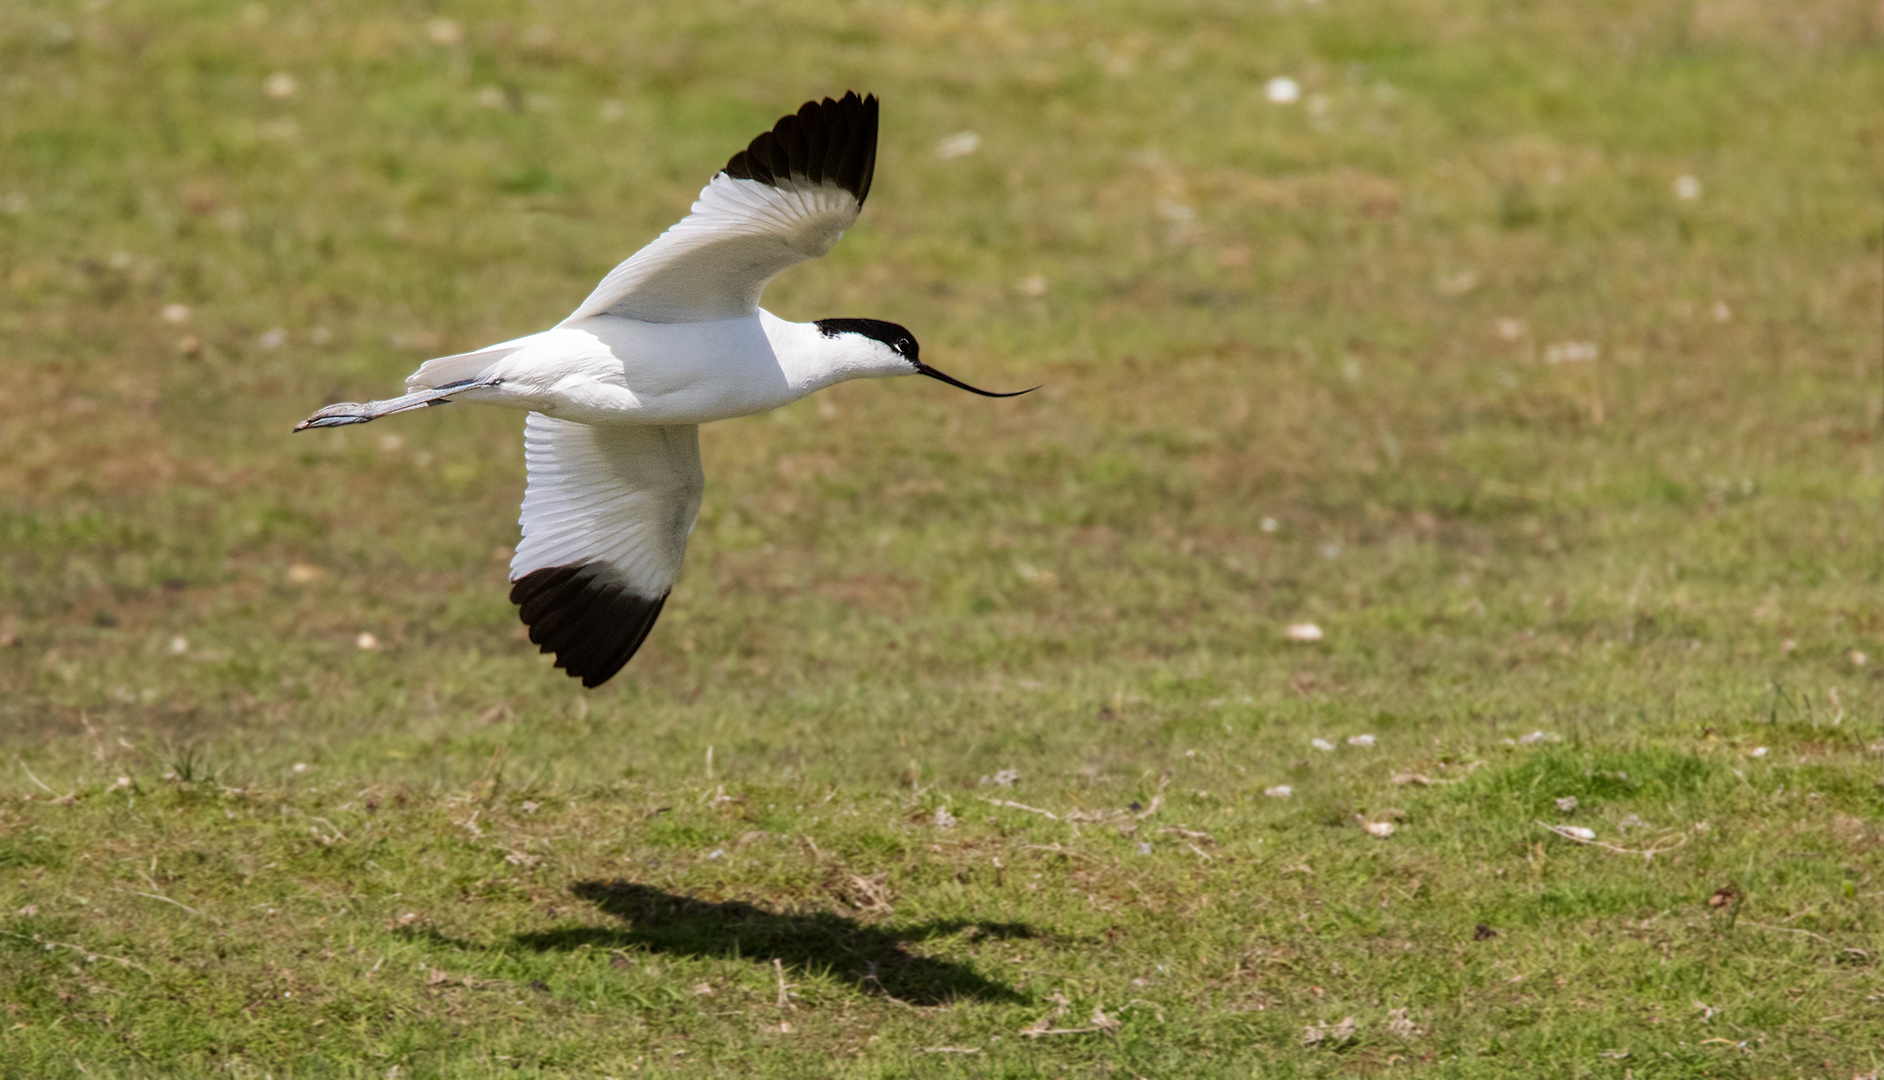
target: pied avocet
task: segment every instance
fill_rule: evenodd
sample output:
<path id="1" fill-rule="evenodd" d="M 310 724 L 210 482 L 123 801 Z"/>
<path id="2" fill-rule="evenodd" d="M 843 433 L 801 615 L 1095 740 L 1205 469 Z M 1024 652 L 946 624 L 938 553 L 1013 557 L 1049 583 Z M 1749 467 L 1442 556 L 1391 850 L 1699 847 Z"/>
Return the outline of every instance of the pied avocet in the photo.
<path id="1" fill-rule="evenodd" d="M 511 592 L 530 637 L 569 674 L 593 688 L 615 675 L 645 641 L 675 582 L 704 491 L 697 425 L 777 408 L 842 380 L 921 374 L 991 398 L 1017 396 L 976 389 L 921 362 L 915 338 L 901 325 L 873 319 L 833 318 L 797 324 L 757 307 L 763 288 L 779 271 L 826 253 L 856 219 L 874 178 L 879 101 L 853 93 L 808 103 L 751 142 L 709 181 L 688 216 L 614 269 L 570 316 L 549 331 L 424 363 L 407 381 L 408 394 L 390 400 L 329 405 L 294 430 L 349 425 L 456 400 L 524 408 L 527 484 L 520 521 L 523 533 L 510 566 Z"/>

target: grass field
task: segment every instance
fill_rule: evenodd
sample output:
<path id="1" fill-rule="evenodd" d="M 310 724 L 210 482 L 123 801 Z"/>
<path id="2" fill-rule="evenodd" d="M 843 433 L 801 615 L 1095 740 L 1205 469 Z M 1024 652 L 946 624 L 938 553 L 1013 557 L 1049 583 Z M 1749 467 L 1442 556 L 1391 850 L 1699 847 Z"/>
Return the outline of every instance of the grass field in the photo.
<path id="1" fill-rule="evenodd" d="M 1884 13 L 1874 0 L 1631 2 L 700 3 L 20 2 L 0 15 L 0 1077 L 242 1077 L 1859 1077 L 1884 1067 Z M 807 97 L 859 88 L 885 102 L 877 183 L 862 221 L 829 257 L 780 278 L 766 305 L 787 318 L 870 315 L 909 325 L 938 367 L 983 386 L 1045 390 L 994 403 L 922 379 L 846 384 L 779 412 L 704 429 L 708 493 L 683 577 L 646 648 L 612 684 L 584 693 L 527 645 L 503 585 L 523 479 L 518 415 L 467 407 L 289 436 L 321 403 L 388 396 L 418 361 L 550 326 L 613 264 L 673 221 L 732 150 Z"/>

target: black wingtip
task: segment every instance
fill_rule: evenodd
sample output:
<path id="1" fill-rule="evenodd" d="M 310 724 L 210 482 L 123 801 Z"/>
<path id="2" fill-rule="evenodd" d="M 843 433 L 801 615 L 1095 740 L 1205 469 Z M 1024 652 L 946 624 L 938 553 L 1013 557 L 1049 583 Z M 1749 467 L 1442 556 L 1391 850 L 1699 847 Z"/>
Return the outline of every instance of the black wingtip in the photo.
<path id="1" fill-rule="evenodd" d="M 879 125 L 879 103 L 874 94 L 862 96 L 848 90 L 840 100 L 807 101 L 797 112 L 781 117 L 772 129 L 753 139 L 746 149 L 734 155 L 723 170 L 731 178 L 753 180 L 775 187 L 795 182 L 836 185 L 851 193 L 862 205 L 873 183 Z"/>
<path id="2" fill-rule="evenodd" d="M 520 618 L 529 628 L 529 638 L 544 653 L 554 653 L 557 666 L 592 690 L 616 675 L 645 642 L 664 605 L 667 594 L 651 599 L 638 594 L 604 563 L 536 569 L 513 582 L 509 599 L 520 606 Z"/>

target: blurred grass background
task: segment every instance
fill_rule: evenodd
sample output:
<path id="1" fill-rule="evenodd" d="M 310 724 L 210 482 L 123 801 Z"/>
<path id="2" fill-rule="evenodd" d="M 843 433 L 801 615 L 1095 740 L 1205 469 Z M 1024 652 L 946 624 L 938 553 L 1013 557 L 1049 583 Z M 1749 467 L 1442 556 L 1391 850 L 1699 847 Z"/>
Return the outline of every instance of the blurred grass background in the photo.
<path id="1" fill-rule="evenodd" d="M 436 1071 L 748 1070 L 862 1074 L 1189 1070 L 1509 1072 L 1520 1061 L 1621 1074 L 1645 1060 L 1594 1056 L 1646 1038 L 1677 1076 L 1875 1068 L 1879 739 L 1884 737 L 1884 358 L 1884 9 L 1872 2 L 938 4 L 114 3 L 0 8 L 0 742 L 7 751 L 0 888 L 13 943 L 80 939 L 159 974 L 125 976 L 76 1043 L 51 1025 L 74 1012 L 69 956 L 24 944 L 7 959 L 20 1060 L 160 1076 L 181 1068 Z M 885 100 L 878 182 L 863 218 L 833 253 L 776 281 L 765 305 L 788 319 L 865 315 L 907 324 L 939 367 L 984 386 L 1047 388 L 1000 404 L 910 380 L 843 385 L 780 412 L 706 427 L 707 497 L 681 582 L 647 647 L 610 686 L 586 695 L 534 653 L 503 594 L 523 478 L 518 416 L 464 407 L 289 438 L 290 425 L 327 400 L 385 397 L 418 361 L 547 327 L 611 266 L 679 217 L 713 168 L 800 100 L 852 88 Z M 1043 926 L 1054 975 L 951 985 L 967 1002 L 921 1022 L 826 971 L 821 1019 L 794 1014 L 800 1040 L 695 1006 L 693 983 L 773 999 L 770 968 L 724 957 L 634 968 L 635 992 L 594 990 L 622 973 L 597 952 L 586 1019 L 496 1018 L 414 983 L 378 1004 L 360 949 L 420 971 L 476 934 L 555 934 L 635 905 L 570 883 L 625 877 L 685 895 L 891 919 L 861 877 L 897 894 L 895 916 Z M 1789 929 L 1749 942 L 1689 928 L 1690 983 L 1655 983 L 1653 950 L 1625 960 L 1552 951 L 1686 905 L 1703 927 L 1728 880 Z M 1620 820 L 1715 825 L 1668 864 L 1573 847 L 1547 870 L 1535 820 L 1572 792 Z M 505 863 L 528 887 L 464 892 L 491 851 L 464 807 L 627 850 Z M 1161 809 L 1222 846 L 1091 827 L 1084 856 L 1058 823 L 983 798 L 1068 810 L 1143 806 L 1166 783 Z M 351 837 L 397 793 L 410 826 L 368 873 L 289 818 L 311 814 Z M 1020 1040 L 1056 994 L 1101 1011 L 1143 1001 L 1121 1033 Z M 1658 1018 L 1739 993 L 1752 1014 L 1717 1053 Z M 292 1019 L 243 1005 L 315 953 L 332 989 Z M 1080 873 L 1174 896 L 1112 923 L 1069 897 Z M 350 899 L 290 932 L 246 921 L 319 879 Z M 1503 918 L 1507 958 L 1463 960 L 1471 986 L 1450 981 L 1452 939 Z M 498 951 L 488 975 L 558 988 L 564 969 Z M 1566 966 L 1555 990 L 1507 985 L 1503 964 Z M 774 860 L 725 861 L 726 844 L 755 833 L 784 845 Z M 1371 1016 L 1359 1037 L 1303 1044 L 1303 1026 Z M 246 942 L 210 976 L 161 964 Z M 1391 1007 L 1433 1010 L 1416 1038 L 1385 1033 Z M 921 1054 L 933 1028 L 976 1043 L 981 1055 Z M 1298 919 L 1351 901 L 1369 912 L 1308 931 Z M 1384 843 L 1353 826 L 1384 808 L 1404 816 Z M 1391 783 L 1484 766 L 1463 789 Z M 396 921 L 428 889 L 462 907 Z M 1380 880 L 1411 880 L 1404 907 L 1374 907 Z M 581 826 L 514 810 L 556 800 Z M 1768 963 L 1806 971 L 1796 986 L 1766 985 Z M 1046 877 L 968 875 L 990 859 Z M 218 914 L 214 929 L 140 893 Z"/>

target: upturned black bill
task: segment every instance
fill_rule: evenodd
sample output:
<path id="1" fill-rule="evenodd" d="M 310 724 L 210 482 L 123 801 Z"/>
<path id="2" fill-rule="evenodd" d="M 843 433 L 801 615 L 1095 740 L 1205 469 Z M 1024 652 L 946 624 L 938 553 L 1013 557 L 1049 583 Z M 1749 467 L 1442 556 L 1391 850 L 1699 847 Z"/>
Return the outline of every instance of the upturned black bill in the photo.
<path id="1" fill-rule="evenodd" d="M 915 366 L 918 373 L 938 380 L 979 395 L 996 398 L 1003 398 L 1023 395 L 1041 388 L 1037 386 L 1020 391 L 1003 393 L 984 390 L 968 384 L 920 362 L 916 362 Z"/>

